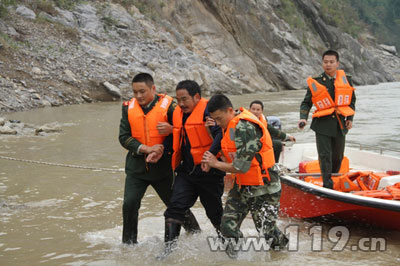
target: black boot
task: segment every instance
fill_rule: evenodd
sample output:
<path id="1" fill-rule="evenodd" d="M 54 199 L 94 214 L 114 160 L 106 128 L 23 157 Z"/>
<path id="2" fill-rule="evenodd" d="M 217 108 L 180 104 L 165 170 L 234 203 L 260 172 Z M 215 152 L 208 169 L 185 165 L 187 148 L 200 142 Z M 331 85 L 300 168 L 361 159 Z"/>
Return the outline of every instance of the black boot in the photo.
<path id="1" fill-rule="evenodd" d="M 157 259 L 162 260 L 175 250 L 177 246 L 177 241 L 180 233 L 181 227 L 181 223 L 180 221 L 168 218 L 165 222 L 165 228 L 164 249 L 163 253 L 159 256 L 158 255 Z"/>
<path id="2" fill-rule="evenodd" d="M 123 226 L 122 241 L 124 244 L 133 245 L 138 243 L 137 240 L 137 231 L 138 223 L 137 219 L 131 219 L 125 218 L 124 221 Z"/>
<path id="3" fill-rule="evenodd" d="M 221 234 L 220 226 L 214 226 L 215 229 L 217 234 L 217 238 L 221 240 L 222 242 L 223 238 L 222 233 Z"/>
<path id="4" fill-rule="evenodd" d="M 223 238 L 223 243 L 226 241 L 228 241 L 225 252 L 229 258 L 233 259 L 237 259 L 239 254 L 240 241 L 239 239 L 231 238 Z"/>
<path id="5" fill-rule="evenodd" d="M 276 228 L 272 237 L 270 236 L 266 236 L 267 242 L 271 237 L 272 239 L 272 243 L 271 241 L 270 248 L 273 250 L 278 251 L 284 249 L 287 245 L 289 241 L 289 240 L 286 235 L 282 233 L 279 229 Z"/>
<path id="6" fill-rule="evenodd" d="M 192 213 L 189 208 L 185 213 L 185 220 L 184 220 L 182 225 L 186 232 L 193 234 L 201 232 L 201 229 L 193 213 Z"/>
<path id="7" fill-rule="evenodd" d="M 333 189 L 333 186 L 334 184 L 331 177 L 331 174 L 327 173 L 322 173 L 323 183 L 323 187 L 331 189 Z"/>

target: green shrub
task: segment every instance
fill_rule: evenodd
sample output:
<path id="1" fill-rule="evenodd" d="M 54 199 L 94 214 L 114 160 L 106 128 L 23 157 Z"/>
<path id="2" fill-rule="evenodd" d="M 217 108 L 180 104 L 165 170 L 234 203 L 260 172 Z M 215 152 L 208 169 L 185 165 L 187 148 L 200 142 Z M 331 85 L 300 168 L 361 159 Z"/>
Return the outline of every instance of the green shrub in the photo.
<path id="1" fill-rule="evenodd" d="M 1 0 L 0 5 L 0 18 L 4 18 L 8 16 L 8 6 L 13 5 L 15 5 L 15 0 Z"/>
<path id="2" fill-rule="evenodd" d="M 58 15 L 58 13 L 54 6 L 53 2 L 48 0 L 36 0 L 35 3 L 36 10 L 41 11 L 42 11 L 51 15 L 54 16 Z"/>
<path id="3" fill-rule="evenodd" d="M 2 46 L 6 49 L 12 48 L 11 49 L 15 50 L 19 48 L 19 46 L 18 42 L 8 36 L 7 34 L 0 32 L 0 42 Z"/>
<path id="4" fill-rule="evenodd" d="M 53 0 L 56 5 L 57 6 L 62 9 L 71 10 L 77 5 L 75 4 L 77 4 L 81 2 L 81 0 Z"/>
<path id="5" fill-rule="evenodd" d="M 295 1 L 287 0 L 281 0 L 281 6 L 277 8 L 277 13 L 279 17 L 287 22 L 292 28 L 297 29 L 305 29 L 306 24 L 305 23 L 301 18 L 301 16 L 298 12 L 297 5 L 293 2 Z"/>
<path id="6" fill-rule="evenodd" d="M 104 21 L 102 22 L 108 26 L 111 26 L 119 24 L 118 23 L 118 21 L 117 21 L 113 18 L 109 16 L 105 16 L 100 20 Z"/>

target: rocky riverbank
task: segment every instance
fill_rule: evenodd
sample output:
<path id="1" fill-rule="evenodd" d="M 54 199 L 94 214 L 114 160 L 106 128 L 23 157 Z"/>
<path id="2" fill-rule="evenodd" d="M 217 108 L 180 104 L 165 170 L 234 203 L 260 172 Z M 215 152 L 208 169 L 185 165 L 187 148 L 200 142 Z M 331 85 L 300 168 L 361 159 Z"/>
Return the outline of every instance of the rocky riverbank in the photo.
<path id="1" fill-rule="evenodd" d="M 54 133 L 58 133 L 62 131 L 60 124 L 56 122 L 44 124 L 39 126 L 28 123 L 24 123 L 18 120 L 7 120 L 0 116 L 0 136 L 3 135 L 27 136 L 43 136 Z"/>
<path id="2" fill-rule="evenodd" d="M 131 97 L 130 80 L 137 72 L 148 72 L 154 75 L 159 93 L 171 92 L 179 80 L 194 79 L 201 85 L 205 95 L 222 92 L 234 94 L 304 88 L 306 76 L 320 72 L 320 52 L 330 46 L 340 51 L 342 57 L 341 62 L 345 70 L 352 74 L 356 85 L 400 80 L 400 59 L 394 47 L 374 44 L 373 38 L 364 46 L 347 34 L 342 33 L 322 20 L 317 6 L 313 1 L 297 0 L 297 16 L 304 21 L 311 19 L 314 29 L 307 28 L 300 31 L 292 27 L 276 14 L 282 2 L 278 1 L 253 1 L 243 0 L 234 2 L 197 0 L 181 1 L 171 0 L 161 6 L 157 0 L 150 0 L 138 7 L 142 10 L 145 4 L 150 12 L 141 12 L 135 5 L 125 6 L 108 1 L 82 2 L 70 10 L 64 10 L 52 5 L 43 6 L 31 4 L 9 6 L 9 16 L 0 20 L 0 112 L 18 111 L 28 109 L 100 101 L 127 99 Z"/>

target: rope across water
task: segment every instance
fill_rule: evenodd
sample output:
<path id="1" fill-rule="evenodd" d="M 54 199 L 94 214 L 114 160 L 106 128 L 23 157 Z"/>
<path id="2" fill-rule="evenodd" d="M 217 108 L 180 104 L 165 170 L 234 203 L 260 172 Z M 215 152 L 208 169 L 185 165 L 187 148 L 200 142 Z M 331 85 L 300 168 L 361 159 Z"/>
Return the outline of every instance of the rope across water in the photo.
<path id="1" fill-rule="evenodd" d="M 98 171 L 102 171 L 119 172 L 124 172 L 124 170 L 120 168 L 119 169 L 109 168 L 94 167 L 86 166 L 73 165 L 57 163 L 47 162 L 32 160 L 15 158 L 13 157 L 1 156 L 0 154 L 0 159 L 23 162 L 28 163 L 40 164 L 42 165 L 55 166 L 64 167 L 81 169 Z"/>

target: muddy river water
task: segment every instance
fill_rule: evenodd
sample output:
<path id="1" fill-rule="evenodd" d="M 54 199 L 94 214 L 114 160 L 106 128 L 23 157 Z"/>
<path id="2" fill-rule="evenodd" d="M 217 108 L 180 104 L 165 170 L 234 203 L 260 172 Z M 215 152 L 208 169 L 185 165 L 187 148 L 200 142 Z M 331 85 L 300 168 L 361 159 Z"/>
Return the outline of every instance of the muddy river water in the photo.
<path id="1" fill-rule="evenodd" d="M 63 132 L 46 136 L 0 136 L 0 155 L 31 160 L 96 167 L 113 168 L 116 172 L 61 167 L 4 160 L 0 159 L 0 265 L 174 265 L 178 264 L 191 265 L 258 265 L 262 264 L 279 265 L 400 265 L 400 233 L 354 226 L 349 227 L 349 240 L 340 250 L 336 252 L 336 240 L 331 233 L 339 228 L 334 225 L 320 224 L 314 221 L 280 218 L 278 224 L 282 230 L 286 229 L 294 239 L 295 250 L 290 251 L 272 252 L 250 250 L 240 254 L 238 260 L 231 260 L 222 252 L 211 252 L 207 236 L 215 236 L 212 225 L 207 219 L 200 203 L 196 203 L 193 210 L 203 229 L 202 233 L 192 236 L 182 233 L 178 250 L 161 263 L 154 258 L 161 252 L 164 229 L 163 212 L 165 208 L 153 189 L 149 188 L 142 202 L 139 225 L 139 245 L 133 247 L 121 245 L 122 221 L 121 212 L 125 174 L 120 171 L 124 166 L 125 151 L 118 142 L 118 129 L 121 112 L 121 102 L 78 105 L 42 109 L 2 115 L 9 119 L 16 119 L 33 124 L 60 123 Z M 357 87 L 357 109 L 353 128 L 347 137 L 348 145 L 362 145 L 369 148 L 395 154 L 395 150 L 400 150 L 400 82 Z M 265 105 L 264 114 L 280 116 L 284 131 L 294 135 L 299 142 L 314 142 L 314 133 L 308 127 L 302 132 L 296 128 L 299 117 L 298 110 L 305 91 L 286 91 L 284 92 L 231 96 L 236 107 L 247 106 L 254 99 L 262 100 Z M 384 250 L 353 251 L 351 245 L 365 239 L 384 239 Z M 241 226 L 246 236 L 257 236 L 250 215 Z M 321 241 L 319 249 L 315 241 Z"/>

